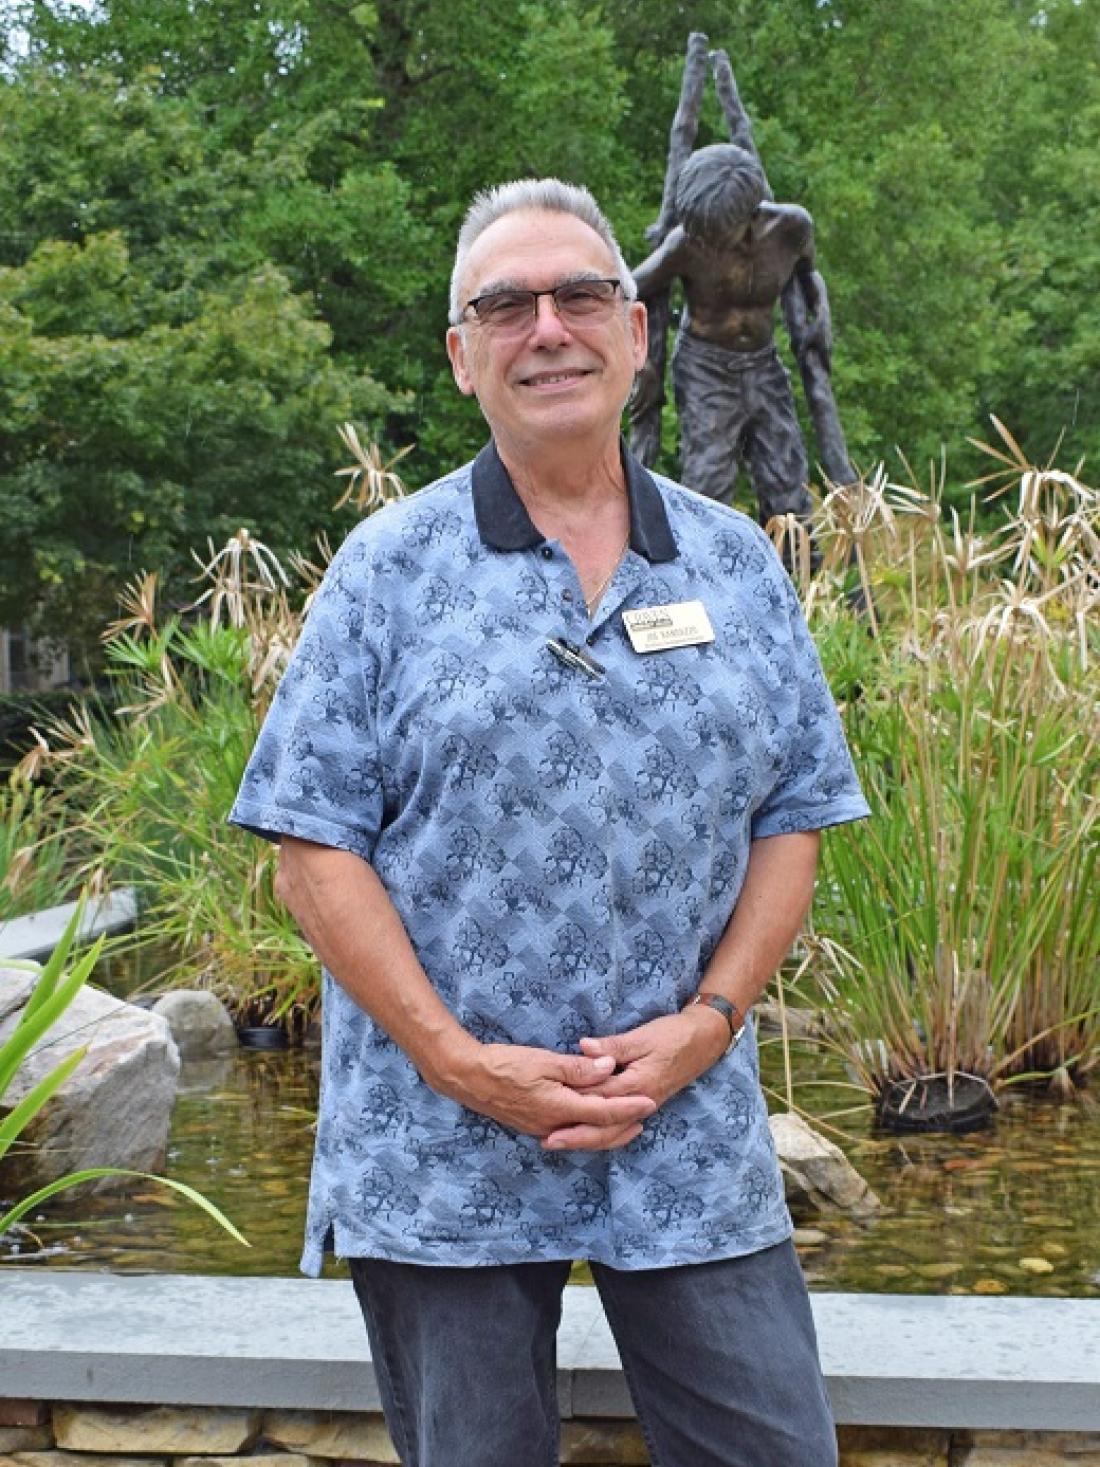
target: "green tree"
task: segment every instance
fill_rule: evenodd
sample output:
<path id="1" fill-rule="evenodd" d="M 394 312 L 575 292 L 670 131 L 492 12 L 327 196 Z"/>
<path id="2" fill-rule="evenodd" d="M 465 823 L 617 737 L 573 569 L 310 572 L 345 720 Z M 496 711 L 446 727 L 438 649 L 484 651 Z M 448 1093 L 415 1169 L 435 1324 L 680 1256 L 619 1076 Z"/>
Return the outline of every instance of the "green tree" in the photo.
<path id="1" fill-rule="evenodd" d="M 348 417 L 380 425 L 401 403 L 351 359 L 333 353 L 333 328 L 323 317 L 322 284 L 273 261 L 262 235 L 274 225 L 274 198 L 291 201 L 302 149 L 289 158 L 272 149 L 249 160 L 228 149 L 213 157 L 198 107 L 187 98 L 163 97 L 147 71 L 125 85 L 102 71 L 56 75 L 40 65 L 0 89 L 0 260 L 0 487 L 7 527 L 0 556 L 0 614 L 90 644 L 124 576 L 151 564 L 167 571 L 175 598 L 184 599 L 190 550 L 247 522 L 280 548 L 306 544 L 331 520 L 331 474 L 339 459 L 335 428 Z M 401 186 L 383 172 L 375 192 L 366 178 L 345 181 L 345 233 L 369 276 L 371 233 L 353 239 L 356 216 L 400 214 Z M 387 209 L 377 198 L 388 190 L 399 204 Z"/>
<path id="2" fill-rule="evenodd" d="M 477 408 L 454 392 L 441 343 L 455 230 L 473 191 L 510 177 L 549 172 L 588 183 L 607 206 L 632 261 L 645 255 L 644 227 L 657 213 L 687 31 L 699 27 L 728 49 L 776 192 L 812 210 L 836 320 L 836 389 L 854 456 L 866 466 L 900 446 L 918 463 L 946 443 L 959 479 L 980 465 L 964 444 L 995 410 L 1041 455 L 1067 424 L 1070 455 L 1100 450 L 1100 317 L 1092 284 L 1100 238 L 1098 0 L 957 0 L 694 0 L 691 6 L 655 0 L 386 0 L 340 4 L 310 0 L 101 0 L 92 8 L 56 0 L 23 0 L 4 9 L 22 28 L 0 74 L 0 300 L 7 326 L 0 387 L 0 488 L 14 547 L 0 563 L 3 615 L 28 607 L 44 587 L 54 625 L 103 603 L 121 567 L 183 563 L 188 545 L 224 524 L 249 521 L 281 547 L 321 527 L 340 416 L 357 416 L 387 451 L 415 442 L 409 475 L 421 484 L 475 452 L 485 433 Z M 707 98 L 699 143 L 725 136 L 714 98 Z"/>
<path id="3" fill-rule="evenodd" d="M 965 451 L 965 436 L 981 427 L 982 406 L 994 404 L 996 372 L 1017 339 L 1020 322 L 996 298 L 1005 274 L 1006 240 L 987 178 L 990 162 L 1010 147 L 1018 76 L 1027 74 L 1035 48 L 1034 28 L 1011 0 L 962 0 L 947 8 L 931 0 L 896 0 L 887 7 L 865 0 L 708 0 L 689 9 L 616 0 L 608 9 L 627 57 L 632 105 L 626 123 L 636 153 L 649 155 L 652 205 L 658 203 L 667 124 L 674 110 L 687 22 L 728 50 L 776 196 L 804 204 L 815 216 L 820 264 L 830 289 L 837 339 L 834 369 L 837 394 L 853 455 L 866 466 L 900 446 L 917 459 L 936 455 L 945 439 L 962 464 L 977 464 Z M 707 99 L 699 144 L 727 136 L 712 96 Z M 656 108 L 641 104 L 644 94 L 660 100 Z"/>
<path id="4" fill-rule="evenodd" d="M 1094 0 L 1051 0 L 1029 24 L 1028 70 L 1012 79 L 1012 121 L 1002 148 L 990 154 L 987 178 L 995 213 L 1005 240 L 1003 267 L 995 296 L 997 307 L 1014 326 L 1011 349 L 1002 354 L 983 389 L 984 403 L 1010 425 L 1037 459 L 1046 456 L 1064 431 L 1060 460 L 1068 465 L 1084 455 L 1094 469 L 1100 455 L 1100 310 L 1095 285 L 1100 269 L 1100 155 L 1095 144 L 1100 131 L 1100 5 Z"/>
<path id="5" fill-rule="evenodd" d="M 259 526 L 274 546 L 307 545 L 316 529 L 330 521 L 334 426 L 344 418 L 376 413 L 384 402 L 376 384 L 342 374 L 327 354 L 331 333 L 272 266 L 264 266 L 222 291 L 205 291 L 192 318 L 179 324 L 147 320 L 122 333 L 96 328 L 126 325 L 125 285 L 133 270 L 120 235 L 91 235 L 84 245 L 44 244 L 23 268 L 0 270 L 0 476 L 5 508 L 5 533 L 0 560 L 0 616 L 17 620 L 38 599 L 44 628 L 71 636 L 78 628 L 91 636 L 124 576 L 147 564 L 165 568 L 176 599 L 186 597 L 190 547 L 225 538 L 242 523 Z M 67 318 L 65 335 L 50 330 L 61 314 Z M 61 311 L 54 283 L 60 280 L 67 298 Z"/>

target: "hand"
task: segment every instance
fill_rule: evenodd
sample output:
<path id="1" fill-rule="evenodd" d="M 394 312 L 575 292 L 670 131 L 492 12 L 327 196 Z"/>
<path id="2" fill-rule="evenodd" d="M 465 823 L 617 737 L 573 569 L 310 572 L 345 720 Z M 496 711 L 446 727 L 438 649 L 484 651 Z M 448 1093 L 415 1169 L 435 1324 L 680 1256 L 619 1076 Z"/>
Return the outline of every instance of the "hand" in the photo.
<path id="1" fill-rule="evenodd" d="M 680 1013 L 661 1017 L 622 1034 L 598 1038 L 583 1038 L 580 1043 L 585 1055 L 597 1062 L 612 1058 L 620 1068 L 597 1084 L 588 1096 L 611 1099 L 641 1095 L 649 1098 L 656 1109 L 710 1067 L 724 1053 L 729 1041 L 729 1027 L 722 1015 L 707 1007 L 696 1007 Z M 548 1149 L 597 1148 L 599 1128 L 584 1122 L 559 1128 L 546 1135 L 543 1143 Z"/>
<path id="2" fill-rule="evenodd" d="M 623 1145 L 640 1133 L 640 1121 L 657 1109 L 653 1099 L 621 1085 L 612 1097 L 594 1093 L 614 1073 L 614 1056 L 565 1055 L 534 1047 L 504 1044 L 481 1044 L 460 1082 L 447 1088 L 454 1099 L 520 1133 L 543 1136 L 562 1130 L 581 1132 L 581 1138 L 568 1143 L 578 1149 L 603 1150 Z"/>

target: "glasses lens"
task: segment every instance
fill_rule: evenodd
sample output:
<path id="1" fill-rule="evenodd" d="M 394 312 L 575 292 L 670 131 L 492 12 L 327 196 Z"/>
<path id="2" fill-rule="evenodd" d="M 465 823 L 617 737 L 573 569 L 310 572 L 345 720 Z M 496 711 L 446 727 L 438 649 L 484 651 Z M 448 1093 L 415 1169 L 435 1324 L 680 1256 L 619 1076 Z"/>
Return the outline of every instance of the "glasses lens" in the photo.
<path id="1" fill-rule="evenodd" d="M 500 329 L 506 329 L 529 322 L 533 313 L 534 299 L 532 293 L 519 291 L 501 291 L 484 296 L 472 303 L 477 318 L 482 324 Z"/>
<path id="2" fill-rule="evenodd" d="M 610 280 L 590 280 L 569 283 L 558 287 L 553 293 L 558 314 L 568 320 L 590 319 L 605 313 L 614 300 L 618 283 Z"/>
<path id="3" fill-rule="evenodd" d="M 620 282 L 610 279 L 593 279 L 566 283 L 547 291 L 502 290 L 479 297 L 470 302 L 468 308 L 473 310 L 479 323 L 496 331 L 521 331 L 530 327 L 535 316 L 538 296 L 552 295 L 557 313 L 562 320 L 576 323 L 595 320 L 607 315 L 614 301 Z"/>

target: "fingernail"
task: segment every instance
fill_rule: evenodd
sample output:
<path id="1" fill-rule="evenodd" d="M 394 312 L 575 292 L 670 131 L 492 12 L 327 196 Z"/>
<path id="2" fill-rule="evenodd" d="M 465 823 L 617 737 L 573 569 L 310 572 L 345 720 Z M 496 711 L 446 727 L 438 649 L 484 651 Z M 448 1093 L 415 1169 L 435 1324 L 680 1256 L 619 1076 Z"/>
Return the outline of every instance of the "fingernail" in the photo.
<path id="1" fill-rule="evenodd" d="M 603 1055 L 595 1058 L 594 1062 L 596 1066 L 602 1069 L 614 1069 L 615 1062 L 613 1057 L 609 1055 Z"/>

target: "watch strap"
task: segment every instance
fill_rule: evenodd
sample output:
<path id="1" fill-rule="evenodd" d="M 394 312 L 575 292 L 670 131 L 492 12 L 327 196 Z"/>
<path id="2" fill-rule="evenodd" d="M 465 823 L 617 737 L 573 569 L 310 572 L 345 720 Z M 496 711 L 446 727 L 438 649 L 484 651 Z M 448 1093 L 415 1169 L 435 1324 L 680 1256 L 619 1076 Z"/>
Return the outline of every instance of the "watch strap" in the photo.
<path id="1" fill-rule="evenodd" d="M 746 1021 L 745 1017 L 736 1005 L 722 995 L 708 990 L 699 990 L 684 1007 L 688 1008 L 698 1005 L 710 1007 L 719 1013 L 726 1019 L 730 1032 L 730 1041 L 725 1052 L 727 1054 L 734 1048 L 742 1036 Z"/>

